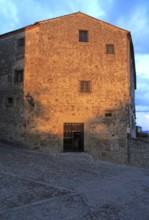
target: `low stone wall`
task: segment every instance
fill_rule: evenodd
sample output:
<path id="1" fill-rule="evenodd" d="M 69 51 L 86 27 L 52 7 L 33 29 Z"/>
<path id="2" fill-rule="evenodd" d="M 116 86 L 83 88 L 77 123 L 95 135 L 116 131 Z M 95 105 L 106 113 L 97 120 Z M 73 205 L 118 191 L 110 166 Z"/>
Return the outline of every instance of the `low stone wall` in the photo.
<path id="1" fill-rule="evenodd" d="M 135 138 L 137 139 L 132 139 L 130 140 L 129 157 L 129 163 L 130 165 L 141 166 L 147 168 L 149 168 L 149 138 Z"/>

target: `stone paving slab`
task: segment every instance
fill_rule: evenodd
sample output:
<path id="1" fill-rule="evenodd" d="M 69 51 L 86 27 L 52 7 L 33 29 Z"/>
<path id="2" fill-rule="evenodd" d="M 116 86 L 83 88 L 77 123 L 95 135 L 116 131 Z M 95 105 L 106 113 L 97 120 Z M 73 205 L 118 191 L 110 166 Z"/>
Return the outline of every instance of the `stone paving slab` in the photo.
<path id="1" fill-rule="evenodd" d="M 101 161 L 94 161 L 87 153 L 73 153 L 51 154 L 47 154 L 39 152 L 16 148 L 5 144 L 0 144 L 0 219 L 5 220 L 77 220 L 94 220 L 98 219 L 113 220 L 149 220 L 149 169 L 139 168 L 123 165 L 114 164 Z"/>

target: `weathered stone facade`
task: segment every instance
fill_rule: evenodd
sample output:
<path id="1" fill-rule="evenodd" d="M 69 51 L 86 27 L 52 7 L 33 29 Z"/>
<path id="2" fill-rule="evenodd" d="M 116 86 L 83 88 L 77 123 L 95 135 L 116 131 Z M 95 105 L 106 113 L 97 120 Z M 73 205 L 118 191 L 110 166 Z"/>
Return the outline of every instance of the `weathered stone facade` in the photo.
<path id="1" fill-rule="evenodd" d="M 134 92 L 136 83 L 135 72 L 134 54 L 131 36 L 129 32 L 79 12 L 74 14 L 39 22 L 29 26 L 0 36 L 0 138 L 5 140 L 19 143 L 32 148 L 37 148 L 47 152 L 80 151 L 89 152 L 96 158 L 118 162 L 127 163 L 128 159 L 128 135 L 135 137 L 135 115 Z M 79 41 L 79 30 L 83 30 L 87 36 L 87 40 Z M 109 52 L 105 51 L 108 44 L 113 46 L 114 50 Z M 23 44 L 23 36 L 25 39 L 25 44 Z"/>
<path id="2" fill-rule="evenodd" d="M 137 138 L 135 139 L 131 139 L 129 145 L 130 150 L 129 151 L 129 164 L 137 166 L 141 166 L 147 168 L 149 168 L 149 138 Z"/>

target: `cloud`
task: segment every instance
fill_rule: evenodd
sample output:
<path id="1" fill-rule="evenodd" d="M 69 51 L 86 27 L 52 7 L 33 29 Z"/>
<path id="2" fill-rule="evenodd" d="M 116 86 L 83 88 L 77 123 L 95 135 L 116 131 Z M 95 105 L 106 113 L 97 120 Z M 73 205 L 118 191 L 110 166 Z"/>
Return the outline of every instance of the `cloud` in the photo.
<path id="1" fill-rule="evenodd" d="M 70 10 L 69 4 L 65 4 L 65 0 L 57 0 L 57 3 L 55 3 L 55 0 L 49 0 L 51 1 L 45 0 L 41 0 L 43 1 L 37 0 L 14 0 L 16 1 L 10 0 L 0 0 L 0 18 L 1 34 L 7 32 L 29 25 L 35 22 L 55 17 L 65 14 L 71 13 Z"/>
<path id="2" fill-rule="evenodd" d="M 137 78 L 137 82 L 136 99 L 136 107 L 137 111 L 142 111 L 148 109 L 149 109 L 149 54 L 145 54 L 143 55 L 137 54 L 136 57 L 136 64 Z M 141 106 L 141 110 L 140 108 Z"/>
<path id="3" fill-rule="evenodd" d="M 149 119 L 149 114 L 148 114 L 144 116 L 146 117 L 144 118 Z"/>
<path id="4" fill-rule="evenodd" d="M 81 10 L 86 13 L 92 16 L 99 18 L 99 17 L 103 17 L 105 16 L 105 12 L 102 6 L 103 5 L 99 3 L 101 2 L 97 0 L 92 1 L 88 0 L 81 0 L 83 1 L 78 0 L 80 10 Z"/>
<path id="5" fill-rule="evenodd" d="M 16 5 L 10 0 L 7 1 L 7 2 L 4 0 L 0 0 L 0 7 L 1 15 L 2 15 L 7 18 L 8 18 L 12 17 L 14 22 L 18 23 L 16 22 L 18 22 L 18 18 L 17 13 L 18 12 L 17 9 Z"/>
<path id="6" fill-rule="evenodd" d="M 15 27 L 19 24 L 18 11 L 17 7 L 16 7 L 15 3 L 12 3 L 14 2 L 10 0 L 4 1 L 6 0 L 0 0 L 0 12 L 1 14 L 0 19 L 1 17 L 0 22 L 1 30 L 2 32 L 6 32 L 8 28 L 9 29 L 15 29 Z"/>
<path id="7" fill-rule="evenodd" d="M 143 54 L 145 55 L 141 54 L 136 54 L 135 58 L 136 64 L 136 68 L 137 74 L 143 76 L 141 77 L 145 78 L 149 79 L 149 54 Z"/>
<path id="8" fill-rule="evenodd" d="M 127 15 L 127 16 L 123 14 L 123 16 L 120 16 L 117 21 L 117 25 L 121 27 L 130 31 L 132 35 L 135 48 L 135 51 L 138 53 L 146 53 L 148 50 L 149 52 L 149 45 L 145 43 L 148 41 L 149 37 L 149 27 L 148 29 L 149 23 L 149 15 L 148 17 L 149 9 L 148 11 L 149 5 L 148 7 L 144 4 L 145 5 L 141 4 L 139 5 L 137 5 L 134 7 L 132 9 Z"/>
<path id="9" fill-rule="evenodd" d="M 136 92 L 136 105 L 139 106 L 148 106 L 148 110 L 149 108 L 149 79 L 146 79 L 139 76 L 138 82 L 139 81 L 137 84 L 138 84 Z"/>
<path id="10" fill-rule="evenodd" d="M 70 1 L 66 0 L 62 0 L 64 6 L 65 4 L 65 8 L 69 8 L 69 12 L 67 13 L 71 13 L 79 11 L 86 13 L 97 18 L 104 18 L 106 15 L 105 4 L 102 3 L 106 3 L 102 0 L 93 0 L 95 1 L 87 0 L 68 0 Z M 112 1 L 114 0 L 107 0 L 107 3 L 112 4 Z"/>
<path id="11" fill-rule="evenodd" d="M 146 33 L 144 34 L 149 33 L 148 30 L 147 28 L 146 30 L 147 24 L 148 26 L 148 22 L 147 9 L 144 7 L 146 6 L 144 6 L 137 8 L 134 12 L 134 13 L 130 19 L 129 22 L 130 30 L 133 30 L 133 33 L 136 34 L 140 33 L 141 31 L 145 32 Z"/>
<path id="12" fill-rule="evenodd" d="M 144 30 L 143 31 L 143 33 L 149 33 L 148 29 L 144 29 L 148 26 L 149 21 L 148 16 L 148 7 L 144 4 L 143 3 L 141 4 L 136 1 L 136 4 L 134 5 L 130 3 L 129 8 L 128 8 L 127 4 L 124 6 L 123 11 L 119 10 L 118 14 L 119 13 L 121 12 L 123 13 L 119 14 L 117 21 L 117 24 L 122 27 L 126 28 L 131 31 L 135 34 L 139 33 L 140 35 L 140 31 Z M 127 13 L 127 17 L 126 15 Z"/>
<path id="13" fill-rule="evenodd" d="M 39 8 L 42 8 L 42 15 L 43 13 L 43 9 L 46 16 L 47 12 L 47 8 L 50 15 L 54 14 L 53 15 L 52 17 L 55 17 L 67 14 L 73 13 L 79 11 L 86 13 L 95 17 L 104 16 L 105 13 L 101 5 L 99 0 L 93 0 L 95 1 L 87 0 L 66 0 L 57 0 L 56 4 L 55 1 L 56 0 L 51 0 L 50 2 L 46 0 L 39 1 L 39 0 L 38 1 L 37 6 L 38 4 Z M 109 1 L 111 0 L 107 0 Z"/>
<path id="14" fill-rule="evenodd" d="M 137 77 L 137 81 L 136 100 L 136 108 L 137 124 L 142 126 L 144 130 L 149 130 L 149 54 L 136 54 L 136 65 Z"/>
<path id="15" fill-rule="evenodd" d="M 137 125 L 144 127 L 143 128 L 143 130 L 149 130 L 149 113 L 145 112 L 144 113 L 142 112 L 137 112 L 136 117 L 137 115 Z"/>
<path id="16" fill-rule="evenodd" d="M 34 23 L 34 22 L 44 20 L 63 15 L 73 13 L 79 11 L 81 11 L 95 17 L 100 18 L 104 18 L 105 15 L 106 17 L 105 6 L 104 1 L 102 0 L 101 1 L 97 0 L 92 1 L 90 0 L 57 0 L 55 3 L 55 0 L 21 0 L 14 0 L 16 1 L 10 0 L 0 0 L 0 9 L 1 13 L 0 18 L 1 33 L 8 32 L 22 27 Z M 109 5 L 111 5 L 113 0 L 108 0 Z"/>

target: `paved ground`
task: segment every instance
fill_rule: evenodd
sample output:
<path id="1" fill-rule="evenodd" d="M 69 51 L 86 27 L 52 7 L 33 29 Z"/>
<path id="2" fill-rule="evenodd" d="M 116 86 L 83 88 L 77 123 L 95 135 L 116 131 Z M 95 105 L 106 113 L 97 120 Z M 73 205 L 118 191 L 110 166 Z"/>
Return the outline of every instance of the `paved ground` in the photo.
<path id="1" fill-rule="evenodd" d="M 106 162 L 98 161 L 93 161 L 89 155 L 83 153 L 73 154 L 69 153 L 48 155 L 43 153 L 34 152 L 26 150 L 22 150 L 2 144 L 0 144 L 0 220 L 97 220 L 149 220 L 149 169 L 138 168 L 122 165 L 118 165 Z"/>

